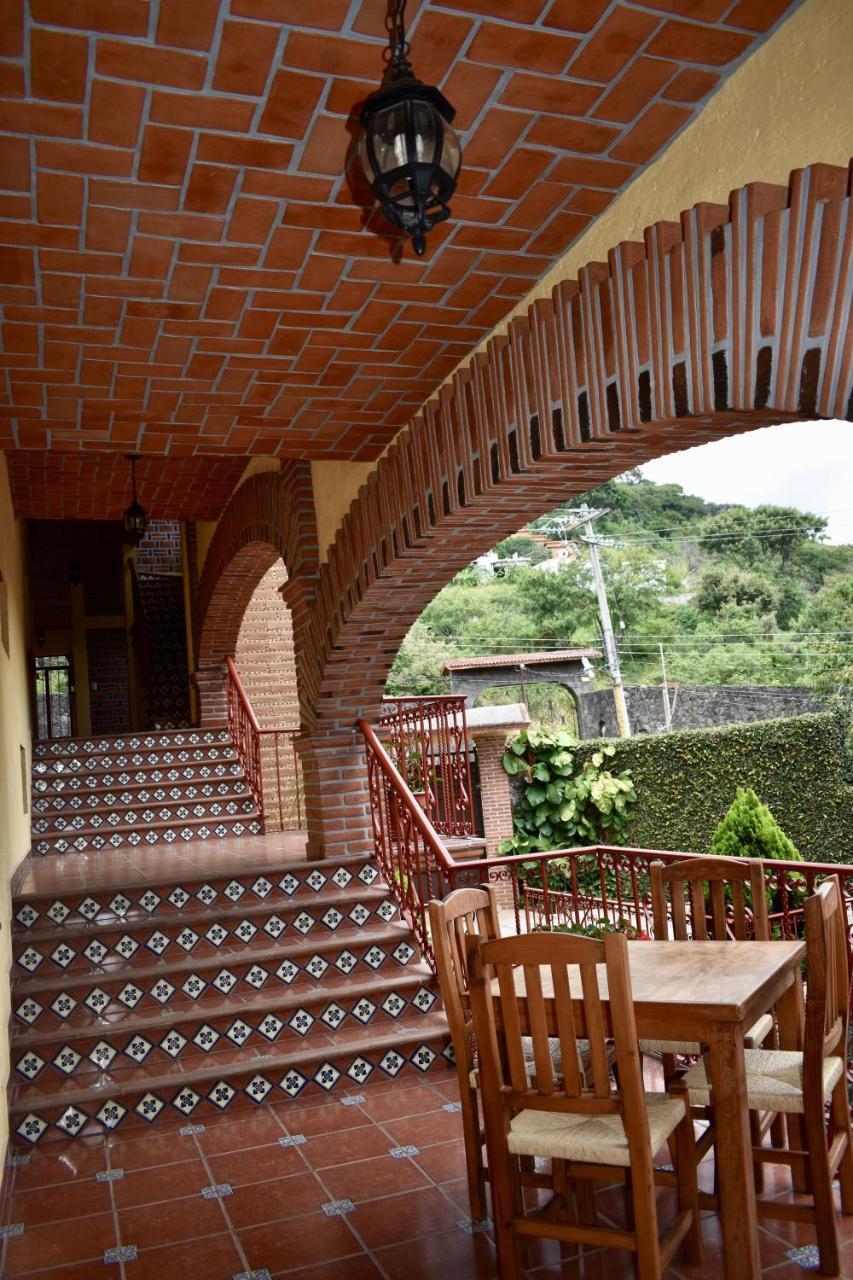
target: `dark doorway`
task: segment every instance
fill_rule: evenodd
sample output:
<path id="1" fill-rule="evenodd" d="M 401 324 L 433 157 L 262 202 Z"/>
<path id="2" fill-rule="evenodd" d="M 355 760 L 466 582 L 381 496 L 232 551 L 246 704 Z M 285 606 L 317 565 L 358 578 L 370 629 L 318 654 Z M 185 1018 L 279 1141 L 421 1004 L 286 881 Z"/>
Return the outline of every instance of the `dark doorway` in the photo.
<path id="1" fill-rule="evenodd" d="M 71 659 L 67 655 L 35 657 L 35 688 L 38 734 L 41 739 L 73 736 L 73 684 Z"/>

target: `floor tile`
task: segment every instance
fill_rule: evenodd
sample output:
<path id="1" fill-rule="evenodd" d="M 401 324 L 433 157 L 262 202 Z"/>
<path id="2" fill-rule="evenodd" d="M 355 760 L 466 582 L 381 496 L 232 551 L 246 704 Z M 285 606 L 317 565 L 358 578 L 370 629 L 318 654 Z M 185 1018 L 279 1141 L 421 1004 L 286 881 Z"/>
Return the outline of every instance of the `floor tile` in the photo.
<path id="1" fill-rule="evenodd" d="M 204 1200 L 199 1193 L 194 1196 L 158 1204 L 155 1211 L 149 1206 L 120 1209 L 119 1214 L 122 1241 L 136 1245 L 141 1250 L 175 1242 L 183 1242 L 197 1237 L 219 1234 L 227 1227 L 219 1200 Z"/>
<path id="2" fill-rule="evenodd" d="M 325 1168 L 321 1172 L 322 1181 L 336 1199 L 351 1198 L 357 1205 L 371 1200 L 429 1186 L 429 1181 L 413 1160 L 408 1158 L 397 1159 L 386 1153 L 380 1156 Z"/>
<path id="3" fill-rule="evenodd" d="M 375 1250 L 383 1246 L 417 1238 L 445 1230 L 455 1225 L 459 1218 L 458 1208 L 433 1187 L 359 1204 L 357 1228 L 369 1250 Z"/>
<path id="4" fill-rule="evenodd" d="M 125 1263 L 125 1280 L 185 1280 L 188 1275 L 196 1276 L 200 1280 L 227 1280 L 244 1269 L 235 1242 L 229 1234 L 222 1234 L 182 1244 L 173 1244 L 140 1250 L 136 1262 Z M 108 1280 L 108 1273 L 104 1272 L 104 1280 Z"/>
<path id="5" fill-rule="evenodd" d="M 456 1277 L 460 1280 L 492 1280 L 497 1274 L 496 1255 L 491 1241 L 484 1235 L 467 1235 L 455 1227 L 448 1231 L 437 1231 L 419 1240 L 416 1249 L 409 1245 L 398 1245 L 378 1249 L 375 1256 L 391 1280 L 445 1280 L 449 1277 Z"/>
<path id="6" fill-rule="evenodd" d="M 255 1227 L 241 1229 L 237 1235 L 248 1259 L 251 1270 L 267 1267 L 270 1271 L 285 1258 L 292 1263 L 292 1268 L 306 1267 L 345 1257 L 360 1251 L 354 1236 L 341 1216 L 327 1217 L 324 1212 Z"/>
<path id="7" fill-rule="evenodd" d="M 446 1141 L 462 1141 L 462 1123 L 460 1114 L 438 1111 L 427 1115 L 410 1117 L 388 1121 L 384 1126 L 400 1145 L 412 1144 L 422 1148 L 427 1146 Z"/>
<path id="8" fill-rule="evenodd" d="M 202 1188 L 210 1184 L 210 1177 L 201 1159 L 197 1157 L 160 1168 L 124 1171 L 124 1176 L 113 1184 L 116 1203 L 119 1210 L 144 1205 L 155 1205 L 161 1202 L 200 1194 Z"/>
<path id="9" fill-rule="evenodd" d="M 303 1169 L 301 1173 L 252 1185 L 237 1188 L 226 1198 L 225 1207 L 229 1218 L 238 1232 L 243 1228 L 317 1212 L 330 1197 L 318 1180 L 307 1170 Z"/>
<path id="10" fill-rule="evenodd" d="M 287 1276 L 287 1280 L 383 1280 L 382 1274 L 366 1254 L 360 1254 L 330 1262 L 304 1268 L 276 1272 L 272 1272 L 272 1280 Z"/>
<path id="11" fill-rule="evenodd" d="M 109 1185 L 89 1179 L 79 1181 L 66 1185 L 57 1185 L 20 1192 L 14 1195 L 10 1217 L 12 1221 L 25 1223 L 27 1227 L 100 1213 L 109 1213 L 112 1208 Z"/>
<path id="12" fill-rule="evenodd" d="M 367 1124 L 356 1128 L 346 1129 L 338 1133 L 328 1132 L 310 1137 L 301 1149 L 313 1168 L 318 1169 L 335 1165 L 339 1165 L 385 1154 L 394 1143 L 376 1126 Z"/>
<path id="13" fill-rule="evenodd" d="M 208 1156 L 207 1160 L 217 1182 L 226 1182 L 235 1187 L 283 1177 L 300 1172 L 305 1169 L 305 1163 L 297 1147 L 282 1147 L 277 1140 L 270 1144 Z"/>
<path id="14" fill-rule="evenodd" d="M 88 1260 L 101 1261 L 105 1250 L 116 1245 L 114 1214 L 110 1212 L 77 1218 L 72 1231 L 52 1224 L 25 1228 L 23 1234 L 6 1242 L 6 1277 L 15 1277 L 39 1270 L 47 1270 Z"/>

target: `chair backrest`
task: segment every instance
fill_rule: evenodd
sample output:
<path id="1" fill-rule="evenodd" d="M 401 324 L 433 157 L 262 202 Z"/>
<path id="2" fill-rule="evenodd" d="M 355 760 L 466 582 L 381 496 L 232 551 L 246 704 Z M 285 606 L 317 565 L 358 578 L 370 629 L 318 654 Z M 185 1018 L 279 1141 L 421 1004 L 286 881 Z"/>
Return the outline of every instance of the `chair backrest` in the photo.
<path id="1" fill-rule="evenodd" d="M 770 936 L 763 862 L 756 859 L 743 860 L 712 856 L 704 858 L 692 858 L 673 863 L 653 862 L 650 869 L 654 930 L 655 940 L 669 940 L 669 920 L 674 940 L 727 940 L 733 936 L 738 940 L 769 941 Z M 667 909 L 667 887 L 669 888 L 670 910 Z"/>
<path id="2" fill-rule="evenodd" d="M 468 939 L 470 994 L 478 1050 L 485 1120 L 505 1132 L 514 1113 L 527 1109 L 598 1115 L 621 1114 L 627 1135 L 632 1168 L 651 1177 L 651 1153 L 625 936 L 614 932 L 601 941 L 550 934 L 533 934 L 488 942 Z M 611 1033 L 615 1039 L 619 1089 L 611 1078 L 606 1041 Z M 589 1042 L 589 1071 L 581 1074 L 576 1040 L 583 1037 Z M 563 1075 L 557 1075 L 549 1045 L 549 1037 L 559 1037 Z M 522 1045 L 522 1035 L 532 1037 L 532 1065 Z M 606 970 L 607 1015 L 601 995 L 602 968 Z"/>
<path id="3" fill-rule="evenodd" d="M 807 1105 L 810 1097 L 814 1106 L 823 1107 L 822 1060 L 831 1053 L 846 1059 L 849 999 L 849 978 L 845 907 L 838 880 L 834 876 L 824 881 L 804 905 L 807 954 L 807 976 L 803 1087 Z"/>
<path id="4" fill-rule="evenodd" d="M 470 1068 L 473 1056 L 472 1024 L 468 992 L 466 938 L 472 934 L 488 939 L 501 937 L 494 889 L 490 887 L 457 889 L 443 900 L 433 900 L 428 903 L 428 912 L 436 969 L 457 1062 Z"/>

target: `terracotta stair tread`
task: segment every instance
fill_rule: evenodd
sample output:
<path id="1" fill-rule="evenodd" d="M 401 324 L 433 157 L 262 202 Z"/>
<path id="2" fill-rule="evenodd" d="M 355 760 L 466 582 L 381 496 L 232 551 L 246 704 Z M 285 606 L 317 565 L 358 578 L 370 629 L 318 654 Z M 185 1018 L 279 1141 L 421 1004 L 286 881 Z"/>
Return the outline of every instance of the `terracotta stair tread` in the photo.
<path id="1" fill-rule="evenodd" d="M 212 1054 L 188 1069 L 177 1059 L 172 1068 L 156 1073 L 134 1066 L 115 1088 L 110 1088 L 110 1073 L 101 1074 L 94 1085 L 82 1088 L 70 1077 L 41 1088 L 39 1081 L 27 1084 L 22 1081 L 11 1092 L 9 1103 L 10 1114 L 19 1115 L 32 1109 L 42 1111 L 74 1105 L 79 1107 L 143 1090 L 155 1093 L 205 1083 L 213 1083 L 225 1074 L 235 1076 L 258 1072 L 269 1076 L 293 1067 L 300 1070 L 310 1064 L 362 1055 L 374 1062 L 385 1050 L 445 1039 L 449 1033 L 444 1013 L 425 1014 L 415 1022 L 400 1023 L 381 1036 L 372 1035 L 369 1028 L 359 1027 L 357 1031 L 343 1030 L 335 1032 L 333 1044 L 302 1045 L 298 1048 L 289 1047 L 283 1051 L 274 1044 L 225 1065 L 222 1061 L 211 1061 Z"/>
<path id="2" fill-rule="evenodd" d="M 217 865 L 217 841 L 207 843 L 199 849 L 204 856 L 204 866 L 189 872 L 181 861 L 171 873 L 155 874 L 146 866 L 137 868 L 124 862 L 127 851 L 115 855 L 116 867 L 106 865 L 111 859 L 111 851 L 81 861 L 81 871 L 85 870 L 85 884 L 61 884 L 65 871 L 74 872 L 76 859 L 68 855 L 34 859 L 33 875 L 37 879 L 49 873 L 48 862 L 57 862 L 58 877 L 52 884 L 14 891 L 14 910 L 26 903 L 52 902 L 56 898 L 71 900 L 101 894 L 122 892 L 126 894 L 151 888 L 162 897 L 178 884 L 191 891 L 191 887 L 237 878 L 244 880 L 264 875 L 271 879 L 290 873 L 303 879 L 317 868 L 329 877 L 340 866 L 353 871 L 372 861 L 369 854 L 346 855 L 333 859 L 278 859 L 243 857 L 235 851 L 235 841 L 226 840 Z M 169 857 L 169 850 L 160 848 L 153 856 L 161 863 Z M 265 846 L 272 842 L 268 836 L 260 839 Z"/>
<path id="3" fill-rule="evenodd" d="M 79 836 L 90 836 L 107 835 L 136 830 L 141 827 L 144 831 L 153 830 L 166 830 L 176 827 L 192 827 L 209 826 L 239 821 L 250 820 L 258 817 L 257 807 L 253 805 L 252 811 L 229 814 L 205 815 L 180 818 L 136 821 L 128 816 L 115 823 L 104 822 L 99 827 L 88 824 L 57 830 L 37 831 L 33 829 L 33 837 L 39 840 L 50 840 L 59 839 L 72 840 Z"/>
<path id="4" fill-rule="evenodd" d="M 113 970 L 79 971 L 52 969 L 48 978 L 40 979 L 38 970 L 33 976 L 22 977 L 14 976 L 12 985 L 13 997 L 16 1003 L 27 996 L 55 990 L 107 982 L 111 983 L 132 981 L 137 984 L 140 979 L 156 979 L 176 973 L 189 973 L 196 969 L 223 968 L 227 954 L 233 963 L 240 963 L 240 956 L 226 950 L 224 945 L 219 950 L 204 954 L 184 953 L 179 957 L 174 955 L 145 967 L 124 963 Z M 326 932 L 313 938 L 309 935 L 297 943 L 291 939 L 287 944 L 273 943 L 266 949 L 246 947 L 240 949 L 247 962 L 264 964 L 274 960 L 277 965 L 286 957 L 296 957 L 333 948 L 337 950 L 351 949 L 355 943 L 360 947 L 392 939 L 396 941 L 410 937 L 410 929 L 403 923 L 394 922 L 373 929 L 355 927 Z"/>
<path id="5" fill-rule="evenodd" d="M 355 1001 L 364 996 L 378 1004 L 388 992 L 435 985 L 434 975 L 425 963 L 412 961 L 405 969 L 368 979 L 362 975 L 345 977 L 336 971 L 334 979 L 317 981 L 314 987 L 296 983 L 289 987 L 264 988 L 257 992 L 243 992 L 235 999 L 234 993 L 200 1006 L 197 1002 L 172 1008 L 164 1007 L 143 1014 L 127 1010 L 127 1017 L 117 1021 L 106 1022 L 80 1004 L 74 1014 L 83 1009 L 90 1019 L 74 1024 L 73 1016 L 53 1029 L 40 1031 L 18 1024 L 14 1027 L 10 1042 L 14 1056 L 41 1046 L 120 1036 L 127 1037 L 156 1030 L 161 1034 L 170 1027 L 193 1022 L 213 1022 L 222 1018 L 242 1018 L 272 1009 L 278 1011 Z"/>
<path id="6" fill-rule="evenodd" d="M 16 926 L 13 930 L 13 944 L 42 942 L 46 944 L 85 938 L 87 942 L 106 934 L 164 929 L 183 925 L 191 921 L 194 929 L 210 925 L 220 920 L 240 919 L 269 914 L 281 914 L 291 911 L 298 915 L 310 903 L 323 904 L 323 908 L 349 902 L 354 905 L 353 899 L 364 904 L 383 902 L 391 893 L 384 884 L 370 886 L 324 889 L 316 893 L 309 889 L 289 896 L 276 887 L 265 899 L 246 900 L 246 895 L 237 902 L 226 906 L 220 900 L 208 907 L 191 898 L 198 906 L 192 910 L 189 903 L 182 909 L 172 908 L 171 912 L 148 914 L 140 910 L 121 916 L 97 917 L 90 923 L 82 921 L 61 925 L 51 924 L 49 929 L 42 929 L 37 922 L 28 931 Z"/>

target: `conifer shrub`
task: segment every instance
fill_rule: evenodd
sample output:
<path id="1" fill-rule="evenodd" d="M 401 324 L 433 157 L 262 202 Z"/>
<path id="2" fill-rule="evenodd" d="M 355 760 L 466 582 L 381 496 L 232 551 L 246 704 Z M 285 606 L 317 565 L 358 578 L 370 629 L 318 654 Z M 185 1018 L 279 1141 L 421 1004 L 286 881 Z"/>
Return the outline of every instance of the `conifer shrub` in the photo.
<path id="1" fill-rule="evenodd" d="M 802 856 L 774 818 L 768 806 L 763 803 L 753 789 L 738 787 L 736 797 L 723 818 L 716 828 L 711 839 L 710 852 L 716 855 L 737 858 L 751 857 L 764 860 L 803 861 Z"/>

